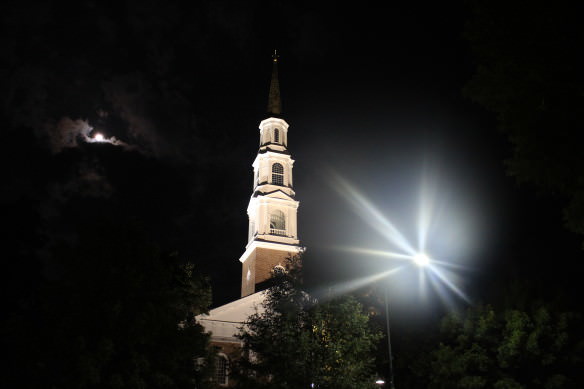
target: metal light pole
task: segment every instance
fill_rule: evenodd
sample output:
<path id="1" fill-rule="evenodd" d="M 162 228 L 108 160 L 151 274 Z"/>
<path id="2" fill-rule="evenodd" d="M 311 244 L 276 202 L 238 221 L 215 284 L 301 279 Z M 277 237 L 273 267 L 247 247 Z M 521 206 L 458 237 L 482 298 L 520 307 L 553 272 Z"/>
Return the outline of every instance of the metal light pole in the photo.
<path id="1" fill-rule="evenodd" d="M 390 329 L 389 316 L 388 291 L 389 287 L 386 283 L 385 292 L 385 305 L 386 327 L 387 331 L 388 349 L 389 364 L 388 365 L 388 380 L 387 387 L 391 389 L 395 389 L 394 383 L 393 370 L 393 366 L 392 359 L 393 361 L 391 344 Z"/>
<path id="2" fill-rule="evenodd" d="M 391 342 L 390 328 L 389 311 L 389 284 L 386 280 L 385 287 L 385 293 L 384 297 L 385 307 L 385 314 L 387 335 L 388 349 L 388 356 L 389 360 L 388 365 L 388 371 L 387 382 L 385 382 L 384 386 L 390 389 L 395 389 L 394 381 L 393 366 L 393 360 Z M 431 260 L 425 253 L 419 252 L 412 257 L 413 261 L 418 267 L 422 268 L 430 265 Z M 381 382 L 377 382 L 375 383 L 381 384 Z"/>

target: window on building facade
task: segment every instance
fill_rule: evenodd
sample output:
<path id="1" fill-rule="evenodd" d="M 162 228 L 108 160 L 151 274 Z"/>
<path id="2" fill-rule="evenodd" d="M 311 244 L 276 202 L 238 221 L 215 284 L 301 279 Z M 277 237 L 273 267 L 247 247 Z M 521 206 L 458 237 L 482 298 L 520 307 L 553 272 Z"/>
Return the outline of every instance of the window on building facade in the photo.
<path id="1" fill-rule="evenodd" d="M 284 170 L 283 166 L 279 163 L 274 163 L 272 166 L 272 184 L 279 185 L 284 185 Z"/>
<path id="2" fill-rule="evenodd" d="M 274 139 L 275 143 L 279 143 L 279 130 L 276 128 L 274 131 Z"/>
<path id="3" fill-rule="evenodd" d="M 286 230 L 285 217 L 283 212 L 279 210 L 274 210 L 270 215 L 270 234 L 276 235 L 280 235 L 285 236 L 286 234 Z"/>
<path id="4" fill-rule="evenodd" d="M 225 386 L 228 384 L 228 369 L 229 365 L 228 360 L 226 356 L 221 354 L 216 357 L 215 364 L 215 382 L 220 385 Z"/>

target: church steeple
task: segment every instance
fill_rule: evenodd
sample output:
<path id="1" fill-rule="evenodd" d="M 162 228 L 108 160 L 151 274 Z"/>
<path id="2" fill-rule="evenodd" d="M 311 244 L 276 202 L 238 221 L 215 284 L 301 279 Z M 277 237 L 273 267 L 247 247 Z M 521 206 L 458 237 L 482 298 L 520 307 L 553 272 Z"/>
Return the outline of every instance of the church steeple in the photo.
<path id="1" fill-rule="evenodd" d="M 282 107 L 278 75 L 278 57 L 276 49 L 273 54 L 272 69 L 272 75 L 269 93 L 267 112 L 268 114 L 279 115 L 282 113 Z"/>
<path id="2" fill-rule="evenodd" d="M 297 230 L 297 211 L 299 203 L 295 198 L 293 186 L 292 171 L 294 162 L 288 150 L 288 124 L 281 116 L 281 103 L 277 69 L 278 57 L 274 52 L 272 64 L 272 77 L 268 105 L 268 118 L 262 120 L 259 126 L 260 134 L 260 146 L 256 157 L 252 165 L 254 170 L 253 189 L 247 211 L 249 219 L 249 234 L 246 249 L 240 259 L 242 263 L 242 297 L 255 293 L 270 276 L 274 267 L 285 264 L 287 258 L 301 251 Z"/>

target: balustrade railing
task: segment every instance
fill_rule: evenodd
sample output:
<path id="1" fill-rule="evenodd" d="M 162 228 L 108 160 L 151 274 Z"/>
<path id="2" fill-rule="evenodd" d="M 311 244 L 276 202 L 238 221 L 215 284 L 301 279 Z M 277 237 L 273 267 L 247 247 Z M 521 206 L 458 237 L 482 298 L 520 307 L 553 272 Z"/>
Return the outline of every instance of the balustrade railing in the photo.
<path id="1" fill-rule="evenodd" d="M 270 230 L 270 234 L 275 235 L 282 236 L 286 236 L 286 230 L 278 229 L 271 228 Z"/>

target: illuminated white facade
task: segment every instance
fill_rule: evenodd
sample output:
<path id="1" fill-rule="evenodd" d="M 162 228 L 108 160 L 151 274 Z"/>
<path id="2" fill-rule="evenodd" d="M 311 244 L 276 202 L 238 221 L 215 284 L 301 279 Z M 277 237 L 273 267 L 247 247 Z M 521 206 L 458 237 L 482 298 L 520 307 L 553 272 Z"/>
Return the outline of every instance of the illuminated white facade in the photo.
<path id="1" fill-rule="evenodd" d="M 297 212 L 299 203 L 295 198 L 295 192 L 293 188 L 293 168 L 294 162 L 288 150 L 288 134 L 289 124 L 280 117 L 281 107 L 279 84 L 277 73 L 277 57 L 275 57 L 268 106 L 268 117 L 259 124 L 260 140 L 258 153 L 253 163 L 253 191 L 247 210 L 249 221 L 248 241 L 245 252 L 240 258 L 242 265 L 242 297 L 256 292 L 256 285 L 268 279 L 275 266 L 284 265 L 287 257 L 300 251 L 297 229 Z"/>
<path id="2" fill-rule="evenodd" d="M 285 120 L 277 118 L 269 118 L 260 123 L 260 138 L 262 142 L 257 156 L 253 164 L 254 174 L 253 193 L 247 211 L 249 219 L 249 230 L 248 245 L 258 240 L 291 244 L 298 244 L 297 229 L 297 211 L 299 202 L 294 199 L 295 194 L 293 187 L 292 171 L 294 162 L 286 148 L 286 144 L 288 125 Z M 279 136 L 274 139 L 274 132 L 279 132 Z"/>

